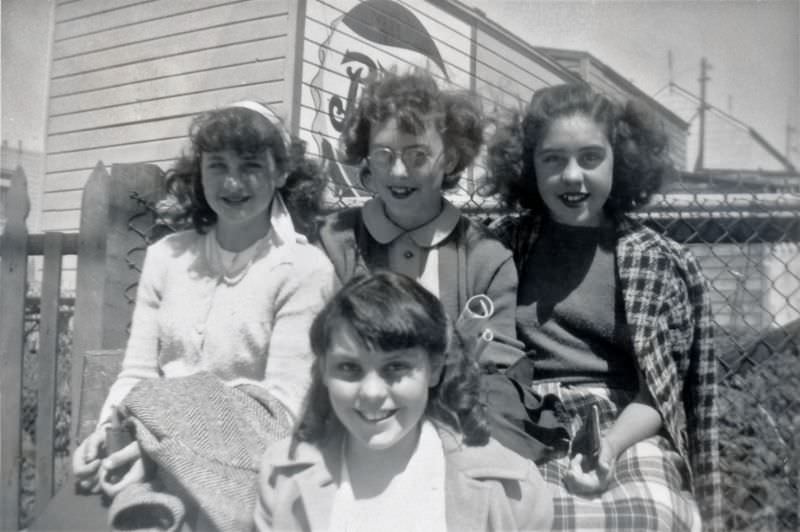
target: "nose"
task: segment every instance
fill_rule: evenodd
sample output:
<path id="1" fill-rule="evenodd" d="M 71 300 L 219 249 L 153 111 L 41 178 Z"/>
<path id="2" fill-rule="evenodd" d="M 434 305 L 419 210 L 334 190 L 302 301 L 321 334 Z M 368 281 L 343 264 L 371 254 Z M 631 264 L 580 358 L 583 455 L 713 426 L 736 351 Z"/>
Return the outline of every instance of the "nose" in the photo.
<path id="1" fill-rule="evenodd" d="M 390 175 L 398 177 L 403 177 L 407 176 L 407 169 L 401 157 L 395 157 L 390 169 Z"/>
<path id="2" fill-rule="evenodd" d="M 365 375 L 361 381 L 359 389 L 359 399 L 364 402 L 368 403 L 382 403 L 387 394 L 387 384 L 383 378 L 374 371 L 370 371 Z"/>
<path id="3" fill-rule="evenodd" d="M 223 189 L 227 192 L 236 192 L 240 191 L 243 187 L 241 176 L 238 171 L 234 169 L 229 171 L 225 177 L 222 184 Z"/>
<path id="4" fill-rule="evenodd" d="M 565 183 L 570 184 L 581 183 L 583 180 L 583 171 L 575 158 L 570 158 L 566 163 L 566 164 L 562 171 L 561 178 Z"/>

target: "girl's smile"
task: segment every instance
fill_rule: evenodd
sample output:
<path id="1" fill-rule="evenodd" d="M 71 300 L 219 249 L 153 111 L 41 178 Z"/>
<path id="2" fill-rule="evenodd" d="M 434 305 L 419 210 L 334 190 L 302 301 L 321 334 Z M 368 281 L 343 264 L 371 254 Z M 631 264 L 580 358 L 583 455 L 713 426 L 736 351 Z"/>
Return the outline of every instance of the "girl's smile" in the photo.
<path id="1" fill-rule="evenodd" d="M 397 409 L 384 410 L 374 411 L 364 411 L 359 409 L 355 409 L 359 414 L 366 422 L 371 423 L 378 423 L 382 421 L 386 420 L 393 416 L 397 411 Z"/>
<path id="2" fill-rule="evenodd" d="M 267 213 L 277 189 L 285 183 L 286 175 L 279 175 L 272 154 L 267 150 L 257 153 L 242 154 L 231 149 L 217 151 L 203 152 L 201 158 L 201 173 L 203 190 L 208 204 L 217 216 L 217 237 L 221 246 L 231 251 L 240 251 L 265 235 L 269 229 L 269 220 Z"/>
<path id="3" fill-rule="evenodd" d="M 604 218 L 603 208 L 609 196 L 613 182 L 613 151 L 604 129 L 590 118 L 581 114 L 558 117 L 550 125 L 542 141 L 538 144 L 534 153 L 534 165 L 539 192 L 553 219 L 560 223 L 577 226 L 599 226 Z"/>
<path id="4" fill-rule="evenodd" d="M 367 348 L 349 327 L 345 326 L 335 331 L 322 364 L 322 379 L 328 393 L 335 414 L 347 430 L 351 446 L 372 451 L 382 451 L 404 443 L 411 445 L 415 442 L 419 424 L 424 414 L 428 399 L 429 387 L 436 382 L 428 355 L 421 347 L 385 352 Z"/>
<path id="5" fill-rule="evenodd" d="M 383 201 L 387 213 L 391 219 L 406 229 L 417 227 L 432 219 L 441 211 L 442 187 L 445 171 L 444 148 L 441 136 L 432 121 L 428 122 L 424 131 L 418 135 L 408 133 L 399 128 L 396 118 L 391 118 L 374 128 L 370 141 L 370 148 L 367 160 L 370 168 L 369 187 Z"/>

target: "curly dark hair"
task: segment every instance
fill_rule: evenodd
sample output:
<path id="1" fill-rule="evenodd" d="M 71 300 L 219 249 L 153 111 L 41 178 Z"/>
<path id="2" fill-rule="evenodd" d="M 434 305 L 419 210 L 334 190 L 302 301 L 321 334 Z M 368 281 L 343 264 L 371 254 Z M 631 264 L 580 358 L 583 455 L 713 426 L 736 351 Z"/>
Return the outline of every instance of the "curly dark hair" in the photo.
<path id="1" fill-rule="evenodd" d="M 475 95 L 465 91 L 441 90 L 430 72 L 417 69 L 400 75 L 396 70 L 379 71 L 368 81 L 353 111 L 346 118 L 340 140 L 340 145 L 346 164 L 361 165 L 361 180 L 363 185 L 371 172 L 366 163 L 372 129 L 395 117 L 402 132 L 417 136 L 424 131 L 427 121 L 433 118 L 436 129 L 441 135 L 445 152 L 455 166 L 444 176 L 442 190 L 453 189 L 460 180 L 462 171 L 472 163 L 478 154 L 483 143 L 484 122 L 480 102 Z"/>
<path id="2" fill-rule="evenodd" d="M 312 368 L 312 384 L 305 402 L 304 412 L 295 430 L 294 441 L 318 442 L 326 438 L 334 428 L 342 428 L 334 412 L 322 376 L 325 356 L 329 349 L 335 331 L 347 327 L 371 350 L 389 351 L 419 347 L 429 354 L 432 367 L 444 364 L 440 381 L 431 389 L 426 411 L 428 417 L 449 426 L 462 434 L 466 445 L 483 445 L 488 441 L 489 433 L 485 407 L 480 400 L 480 371 L 477 361 L 468 355 L 468 346 L 461 337 L 453 334 L 453 328 L 440 301 L 435 296 L 409 277 L 389 271 L 380 271 L 372 274 L 354 277 L 329 301 L 313 322 L 310 332 L 311 345 L 315 358 Z"/>
<path id="3" fill-rule="evenodd" d="M 319 210 L 326 179 L 317 163 L 308 159 L 305 154 L 305 141 L 292 137 L 290 146 L 286 145 L 277 126 L 257 112 L 244 107 L 230 106 L 201 113 L 193 119 L 189 129 L 190 147 L 180 155 L 166 175 L 167 199 L 159 204 L 160 216 L 175 229 L 192 227 L 200 233 L 204 233 L 217 222 L 217 215 L 210 207 L 204 194 L 201 175 L 201 156 L 203 152 L 232 149 L 241 154 L 251 153 L 269 150 L 279 171 L 288 173 L 284 186 L 279 189 L 297 230 L 308 236 L 313 234 L 314 219 Z"/>
<path id="4" fill-rule="evenodd" d="M 604 128 L 613 151 L 613 181 L 610 194 L 603 208 L 612 219 L 645 205 L 661 185 L 662 181 L 673 169 L 668 154 L 668 140 L 662 126 L 643 103 L 633 99 L 622 105 L 584 83 L 571 83 L 544 88 L 535 92 L 524 113 L 515 112 L 507 122 L 499 126 L 488 150 L 488 175 L 484 194 L 498 194 L 509 207 L 528 209 L 535 212 L 547 212 L 538 190 L 534 164 L 534 152 L 537 145 L 547 133 L 549 127 L 557 118 L 579 114 L 585 115 Z"/>

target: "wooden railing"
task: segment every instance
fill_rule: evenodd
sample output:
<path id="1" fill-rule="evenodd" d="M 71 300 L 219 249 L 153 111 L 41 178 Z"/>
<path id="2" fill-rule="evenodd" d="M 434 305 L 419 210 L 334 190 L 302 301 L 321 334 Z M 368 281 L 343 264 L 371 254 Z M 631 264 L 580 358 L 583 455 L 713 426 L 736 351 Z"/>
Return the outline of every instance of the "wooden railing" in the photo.
<path id="1" fill-rule="evenodd" d="M 62 257 L 72 255 L 77 257 L 75 311 L 72 334 L 71 415 L 70 441 L 73 448 L 77 440 L 82 358 L 90 350 L 122 348 L 126 340 L 136 285 L 147 242 L 147 235 L 154 223 L 153 211 L 148 208 L 161 194 L 163 183 L 162 171 L 154 165 L 112 165 L 110 174 L 102 162 L 98 162 L 83 190 L 79 233 L 61 233 L 27 234 L 26 219 L 29 208 L 24 172 L 20 167 L 15 172 L 7 195 L 6 226 L 0 242 L 0 392 L 0 530 L 15 530 L 19 528 L 20 488 L 20 469 L 22 462 L 22 392 L 25 308 L 27 294 L 29 257 L 43 256 L 43 266 L 40 299 L 38 366 L 38 393 L 36 419 L 36 513 L 48 503 L 54 491 L 54 451 L 56 392 L 58 385 L 56 371 L 59 318 L 59 308 L 62 303 Z"/>

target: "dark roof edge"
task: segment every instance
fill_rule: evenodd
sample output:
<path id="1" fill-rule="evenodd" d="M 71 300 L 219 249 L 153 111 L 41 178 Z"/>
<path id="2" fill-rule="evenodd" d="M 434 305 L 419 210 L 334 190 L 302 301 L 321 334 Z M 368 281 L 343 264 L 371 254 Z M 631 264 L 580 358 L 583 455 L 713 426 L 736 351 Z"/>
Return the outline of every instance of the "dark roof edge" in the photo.
<path id="1" fill-rule="evenodd" d="M 685 129 L 689 129 L 689 123 L 685 121 L 675 113 L 665 106 L 650 96 L 614 69 L 603 62 L 589 52 L 580 50 L 574 50 L 535 46 L 537 50 L 551 58 L 560 54 L 581 59 L 586 58 L 613 82 L 625 90 L 639 98 L 653 105 L 675 124 Z"/>

